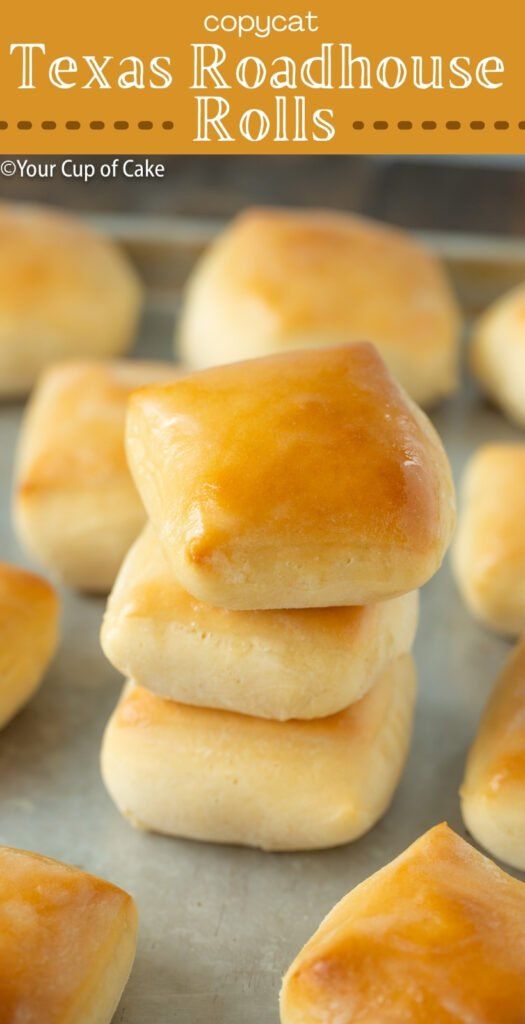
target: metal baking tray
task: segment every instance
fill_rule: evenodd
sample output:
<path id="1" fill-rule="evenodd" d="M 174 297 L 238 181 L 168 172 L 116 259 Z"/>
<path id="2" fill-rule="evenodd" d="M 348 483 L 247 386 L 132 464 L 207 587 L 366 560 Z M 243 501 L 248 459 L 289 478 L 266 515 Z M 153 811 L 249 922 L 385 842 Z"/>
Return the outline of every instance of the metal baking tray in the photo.
<path id="1" fill-rule="evenodd" d="M 136 896 L 140 917 L 140 941 L 135 967 L 114 1021 L 128 1024 L 277 1024 L 279 978 L 328 910 L 351 888 L 389 861 L 429 827 L 443 819 L 464 836 L 457 796 L 466 753 L 483 704 L 510 645 L 477 625 L 462 605 L 447 563 L 422 593 L 421 621 L 415 649 L 420 689 L 414 739 L 406 771 L 389 813 L 364 839 L 331 851 L 300 854 L 274 854 L 167 838 L 134 831 L 119 815 L 102 786 L 98 761 L 102 731 L 118 697 L 122 681 L 100 652 L 98 634 L 105 601 L 63 592 L 63 637 L 60 651 L 38 696 L 0 735 L 0 843 L 37 851 L 77 865 L 120 884 Z M 218 224 L 119 217 L 93 218 L 125 246 L 140 269 L 147 286 L 147 304 L 136 354 L 168 358 L 180 287 L 194 260 L 215 232 Z M 434 234 L 426 238 L 447 263 L 467 317 L 471 317 L 500 292 L 525 277 L 525 241 Z M 471 382 L 464 382 L 463 391 L 436 411 L 433 417 L 452 461 L 457 481 L 466 458 L 482 441 L 525 438 L 480 398 Z M 13 404 L 0 408 L 0 558 L 25 564 L 9 523 L 12 462 L 23 407 Z"/>

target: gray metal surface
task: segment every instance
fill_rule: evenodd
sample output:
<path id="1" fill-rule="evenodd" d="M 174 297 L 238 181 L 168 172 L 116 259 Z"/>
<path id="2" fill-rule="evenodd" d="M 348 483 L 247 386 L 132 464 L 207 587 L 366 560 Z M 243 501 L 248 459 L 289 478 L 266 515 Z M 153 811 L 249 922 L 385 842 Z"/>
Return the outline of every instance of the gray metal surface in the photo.
<path id="1" fill-rule="evenodd" d="M 346 891 L 391 859 L 431 825 L 445 819 L 464 836 L 457 796 L 466 751 L 484 701 L 510 645 L 477 626 L 463 607 L 446 565 L 423 591 L 421 621 L 415 650 L 420 689 L 414 739 L 408 764 L 391 810 L 369 835 L 352 845 L 326 852 L 270 855 L 245 849 L 207 845 L 139 833 L 122 820 L 106 794 L 99 776 L 98 758 L 102 731 L 120 692 L 120 679 L 104 660 L 97 641 L 104 602 L 64 592 L 63 640 L 58 656 L 38 696 L 0 735 L 0 842 L 37 851 L 78 865 L 126 887 L 136 897 L 140 915 L 140 941 L 135 968 L 114 1021 L 130 1024 L 278 1024 L 277 998 L 281 974 L 325 914 Z M 483 440 L 520 438 L 496 411 L 487 408 L 470 387 L 433 416 L 452 460 L 457 479 L 468 454 Z M 21 413 L 19 405 L 0 408 L 0 558 L 25 563 L 10 526 L 9 506 L 13 455 Z M 154 356 L 169 352 L 173 315 L 165 295 L 161 304 L 151 302 L 142 330 L 140 350 Z"/>

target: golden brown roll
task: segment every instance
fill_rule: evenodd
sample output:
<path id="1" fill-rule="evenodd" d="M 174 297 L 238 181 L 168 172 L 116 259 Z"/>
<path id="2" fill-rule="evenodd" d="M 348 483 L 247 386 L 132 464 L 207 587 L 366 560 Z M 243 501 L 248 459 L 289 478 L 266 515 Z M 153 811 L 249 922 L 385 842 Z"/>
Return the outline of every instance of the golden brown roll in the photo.
<path id="1" fill-rule="evenodd" d="M 395 860 L 355 888 L 335 906 L 294 961 L 284 979 L 281 995 L 281 1024 L 468 1024 L 521 1024 L 525 1002 L 525 885 L 507 875 L 443 824 L 428 831 Z"/>
<path id="2" fill-rule="evenodd" d="M 468 463 L 463 479 L 461 511 L 458 529 L 453 549 L 453 564 L 459 588 L 468 607 L 483 623 L 497 631 L 512 635 L 520 634 L 525 628 L 525 444 L 491 444 L 479 448 Z"/>
<path id="3" fill-rule="evenodd" d="M 54 361 L 73 357 L 110 358 L 125 352 L 131 345 L 138 321 L 142 296 L 138 277 L 125 256 L 109 239 L 96 232 L 81 220 L 48 207 L 4 202 L 0 204 L 0 397 L 20 395 L 28 391 L 43 368 Z"/>
<path id="4" fill-rule="evenodd" d="M 395 376 L 417 402 L 426 406 L 451 393 L 457 387 L 458 363 L 459 312 L 442 267 L 433 254 L 403 231 L 357 216 L 333 211 L 267 208 L 249 210 L 237 218 L 212 244 L 193 272 L 187 290 L 178 333 L 182 357 L 195 368 L 273 354 L 285 350 L 368 340 L 374 343 Z"/>
<path id="5" fill-rule="evenodd" d="M 525 283 L 505 294 L 490 306 L 475 324 L 471 340 L 470 359 L 473 371 L 482 387 L 510 419 L 521 426 L 525 426 Z"/>
<path id="6" fill-rule="evenodd" d="M 33 853 L 0 846 L 0 1021 L 4 1024 L 110 1024 L 131 970 L 136 948 L 137 916 L 133 898 L 114 885 L 69 866 Z"/>
<path id="7" fill-rule="evenodd" d="M 185 377 L 171 386 L 144 389 L 131 398 L 127 423 L 127 453 L 137 487 L 177 580 L 186 591 L 204 602 L 238 610 L 366 605 L 417 589 L 438 569 L 454 526 L 454 494 L 448 461 L 436 433 L 423 413 L 398 389 L 373 346 L 362 344 L 295 352 L 216 368 Z"/>
<path id="8" fill-rule="evenodd" d="M 0 563 L 0 729 L 30 700 L 40 684 L 57 647 L 58 635 L 59 603 L 54 589 L 42 578 L 11 565 Z"/>
<path id="9" fill-rule="evenodd" d="M 14 499 L 14 516 L 19 539 L 32 556 L 65 583 L 81 590 L 105 593 L 111 588 L 122 559 L 144 524 L 146 516 L 127 467 L 124 445 L 124 429 L 127 399 L 134 389 L 152 381 L 173 379 L 177 374 L 176 367 L 166 363 L 134 361 L 100 362 L 71 361 L 52 366 L 42 375 L 27 410 L 20 440 Z"/>
<path id="10" fill-rule="evenodd" d="M 510 656 L 496 685 L 482 717 L 477 735 L 469 753 L 461 793 L 462 812 L 466 826 L 476 840 L 494 856 L 516 868 L 525 870 L 525 637 Z"/>
<path id="11" fill-rule="evenodd" d="M 408 749 L 412 727 L 416 672 L 410 655 L 406 655 L 390 664 L 363 699 L 335 716 L 309 721 L 279 722 L 222 711 L 197 708 L 163 699 L 143 688 L 129 685 L 107 727 L 102 748 L 102 772 L 108 791 L 124 816 L 140 828 L 199 840 L 255 846 L 268 850 L 304 850 L 334 846 L 356 839 L 371 828 L 387 808 L 395 791 Z"/>
<path id="12" fill-rule="evenodd" d="M 361 607 L 247 612 L 233 612 L 207 605 L 190 597 L 175 580 L 152 528 L 147 526 L 125 559 L 108 603 L 101 634 L 102 646 L 107 657 L 123 675 L 165 697 L 193 705 L 223 709 L 280 720 L 292 718 L 310 719 L 336 713 L 360 698 L 390 661 L 411 649 L 418 620 L 418 592 L 385 602 Z"/>

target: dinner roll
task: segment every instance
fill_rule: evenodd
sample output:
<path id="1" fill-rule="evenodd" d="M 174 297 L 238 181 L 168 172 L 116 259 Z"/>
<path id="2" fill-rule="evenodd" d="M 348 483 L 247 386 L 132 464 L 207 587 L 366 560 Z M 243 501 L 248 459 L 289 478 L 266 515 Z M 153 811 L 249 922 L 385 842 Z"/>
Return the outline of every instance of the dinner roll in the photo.
<path id="1" fill-rule="evenodd" d="M 404 764 L 411 735 L 415 692 L 415 670 L 410 655 L 406 655 L 389 665 L 363 699 L 336 715 L 317 720 L 279 722 L 222 711 L 188 706 L 158 697 L 144 688 L 128 686 L 107 728 L 102 748 L 102 771 L 107 788 L 123 815 L 138 827 L 172 835 L 216 842 L 242 844 L 270 850 L 304 850 L 335 846 L 358 838 L 372 827 L 388 807 Z"/>
<path id="2" fill-rule="evenodd" d="M 415 636 L 418 614 L 418 592 L 369 606 L 339 608 L 244 612 L 233 612 L 207 605 L 192 598 L 174 579 L 152 527 L 147 526 L 126 557 L 109 600 L 102 629 L 102 646 L 109 660 L 127 677 L 162 696 L 193 705 L 220 708 L 273 719 L 312 718 L 334 714 L 360 698 L 392 659 L 410 650 Z"/>
<path id="3" fill-rule="evenodd" d="M 476 840 L 494 856 L 516 868 L 525 870 L 525 636 L 507 661 L 484 712 L 477 735 L 469 753 L 461 794 L 462 812 L 466 826 Z"/>
<path id="4" fill-rule="evenodd" d="M 360 884 L 335 906 L 293 962 L 284 979 L 281 995 L 281 1024 L 425 1024 L 520 1024 L 525 1004 L 525 884 L 510 877 L 443 824 L 427 832 L 394 861 Z"/>
<path id="5" fill-rule="evenodd" d="M 509 418 L 521 426 L 525 426 L 525 283 L 504 295 L 491 305 L 479 319 L 474 328 L 470 347 L 471 365 L 474 373 L 483 388 Z"/>
<path id="6" fill-rule="evenodd" d="M 425 416 L 395 384 L 372 345 L 358 344 L 290 353 L 212 369 L 183 378 L 171 386 L 147 388 L 131 397 L 127 422 L 127 452 L 135 482 L 180 586 L 200 600 L 235 610 L 323 607 L 369 604 L 417 589 L 438 569 L 454 525 L 454 497 L 449 465 L 438 436 Z"/>
<path id="7" fill-rule="evenodd" d="M 59 603 L 54 589 L 42 578 L 11 565 L 0 563 L 0 729 L 29 701 L 39 685 L 57 648 L 58 636 Z"/>
<path id="8" fill-rule="evenodd" d="M 122 353 L 130 347 L 137 324 L 141 303 L 141 288 L 136 273 L 126 258 L 109 239 L 96 232 L 81 220 L 48 207 L 0 202 L 0 397 L 21 395 L 28 391 L 42 369 L 55 360 L 78 356 L 108 358 Z"/>
<path id="9" fill-rule="evenodd" d="M 404 232 L 355 215 L 324 210 L 277 209 L 251 209 L 239 216 L 213 243 L 198 264 L 187 287 L 178 338 L 183 359 L 196 368 L 261 356 L 286 350 L 370 339 L 378 348 L 389 367 L 416 402 L 427 405 L 447 395 L 457 387 L 459 311 L 440 262 L 428 249 Z"/>
<path id="10" fill-rule="evenodd" d="M 168 363 L 142 362 L 94 362 L 72 361 L 51 366 L 41 377 L 26 413 L 20 440 L 14 499 L 14 516 L 19 539 L 30 554 L 63 582 L 82 591 L 106 592 L 111 588 L 122 559 L 144 524 L 145 514 L 128 469 L 124 446 L 124 425 L 127 399 L 134 388 L 156 380 L 172 380 L 176 375 L 176 368 Z"/>
<path id="11" fill-rule="evenodd" d="M 110 1024 L 132 967 L 136 946 L 137 916 L 133 900 L 127 893 L 111 884 L 77 869 L 33 853 L 0 846 L 0 1019 L 3 1024 Z"/>
<path id="12" fill-rule="evenodd" d="M 525 444 L 491 444 L 479 448 L 470 461 L 465 472 L 462 490 L 462 506 L 458 530 L 453 550 L 453 563 L 459 588 L 470 610 L 486 625 L 502 633 L 516 635 L 525 629 Z"/>

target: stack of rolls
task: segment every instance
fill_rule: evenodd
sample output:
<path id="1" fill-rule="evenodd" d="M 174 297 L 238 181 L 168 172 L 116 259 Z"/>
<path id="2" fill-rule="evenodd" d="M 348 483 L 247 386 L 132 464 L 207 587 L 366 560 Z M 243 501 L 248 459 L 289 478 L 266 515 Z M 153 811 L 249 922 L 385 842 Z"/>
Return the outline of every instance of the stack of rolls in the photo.
<path id="1" fill-rule="evenodd" d="M 168 385 L 143 388 L 129 399 L 126 442 L 129 465 L 150 521 L 124 562 L 109 601 L 102 630 L 102 646 L 108 658 L 129 680 L 104 736 L 102 755 L 103 778 L 120 811 L 136 826 L 173 835 L 280 850 L 321 848 L 345 843 L 365 833 L 387 809 L 402 770 L 410 740 L 416 684 L 411 649 L 417 625 L 419 587 L 437 571 L 451 536 L 455 516 L 453 487 L 447 457 L 428 419 L 394 382 L 376 350 L 369 344 L 349 344 L 287 353 L 203 370 Z"/>

